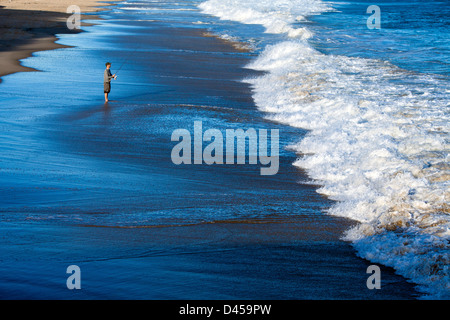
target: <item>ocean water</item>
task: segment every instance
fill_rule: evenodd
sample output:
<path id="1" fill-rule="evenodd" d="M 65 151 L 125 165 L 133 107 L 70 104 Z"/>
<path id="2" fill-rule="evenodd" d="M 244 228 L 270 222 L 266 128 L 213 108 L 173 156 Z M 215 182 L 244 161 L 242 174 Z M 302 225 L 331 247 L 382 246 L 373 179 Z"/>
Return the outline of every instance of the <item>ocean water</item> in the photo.
<path id="1" fill-rule="evenodd" d="M 257 56 L 254 52 L 235 50 L 229 41 L 219 40 L 205 29 L 213 24 L 228 32 L 228 26 L 245 29 L 244 25 L 228 22 L 220 23 L 216 17 L 200 14 L 199 1 L 126 1 L 107 7 L 100 20 L 80 34 L 61 35 L 58 42 L 71 47 L 36 53 L 21 63 L 41 71 L 15 74 L 3 78 L 0 91 L 0 299 L 360 299 L 414 299 L 417 294 L 412 285 L 388 268 L 383 269 L 383 291 L 369 290 L 366 285 L 368 261 L 355 256 L 353 247 L 338 238 L 351 222 L 346 219 L 324 215 L 332 201 L 316 193 L 316 186 L 297 182 L 306 180 L 304 173 L 293 166 L 296 155 L 284 148 L 296 140 L 305 130 L 267 121 L 255 107 L 248 84 L 242 83 L 241 79 L 255 76 L 259 72 L 242 68 Z M 194 121 L 200 121 L 206 127 L 219 129 L 280 128 L 280 172 L 274 176 L 260 176 L 260 166 L 175 166 L 170 159 L 173 143 L 169 140 L 173 131 L 180 128 L 192 129 Z M 111 103 L 104 105 L 102 79 L 106 60 L 112 62 L 113 73 L 123 66 L 112 86 Z M 82 290 L 68 291 L 66 268 L 78 264 L 82 273 Z"/>
<path id="2" fill-rule="evenodd" d="M 448 73 L 446 69 L 445 40 L 427 58 L 411 41 L 429 47 L 414 36 L 419 22 L 411 36 L 387 28 L 386 7 L 382 5 L 382 30 L 366 30 L 367 2 L 275 1 L 131 0 L 108 7 L 101 20 L 78 35 L 61 35 L 60 43 L 72 46 L 64 49 L 36 53 L 22 64 L 43 71 L 8 75 L 0 86 L 0 147 L 1 231 L 0 298 L 101 299 L 165 299 L 255 299 L 414 299 L 418 295 L 404 277 L 420 285 L 425 297 L 448 298 L 448 141 Z M 260 177 L 259 166 L 178 168 L 170 160 L 170 135 L 176 128 L 191 128 L 194 120 L 202 120 L 205 128 L 280 128 L 280 173 L 273 177 Z M 115 72 L 123 62 L 118 81 L 113 83 L 112 102 L 104 106 L 101 82 L 105 60 L 111 61 Z M 84 289 L 76 293 L 67 291 L 65 268 L 71 264 L 81 265 Z M 373 263 L 395 268 L 382 268 L 382 291 L 368 290 L 366 268 Z M 384 50 L 380 43 L 389 42 L 392 50 Z M 414 64 L 411 57 L 428 61 Z M 230 44 L 244 51 L 232 50 Z M 342 229 L 347 231 L 340 241 Z"/>
<path id="3" fill-rule="evenodd" d="M 199 7 L 203 13 L 242 24 L 225 30 L 218 24 L 210 28 L 224 37 L 244 42 L 259 55 L 247 67 L 266 74 L 244 80 L 252 85 L 255 103 L 268 119 L 294 127 L 310 130 L 307 135 L 288 147 L 299 155 L 293 165 L 306 170 L 312 182 L 321 185 L 318 192 L 337 202 L 328 210 L 328 214 L 345 217 L 358 221 L 358 225 L 348 230 L 343 238 L 352 242 L 360 256 L 377 263 L 392 267 L 400 274 L 417 284 L 426 297 L 448 299 L 450 295 L 450 278 L 449 153 L 450 33 L 449 23 L 450 3 L 445 1 L 377 1 L 380 11 L 380 29 L 369 29 L 367 8 L 374 3 L 366 1 L 273 0 L 211 0 L 200 2 Z"/>

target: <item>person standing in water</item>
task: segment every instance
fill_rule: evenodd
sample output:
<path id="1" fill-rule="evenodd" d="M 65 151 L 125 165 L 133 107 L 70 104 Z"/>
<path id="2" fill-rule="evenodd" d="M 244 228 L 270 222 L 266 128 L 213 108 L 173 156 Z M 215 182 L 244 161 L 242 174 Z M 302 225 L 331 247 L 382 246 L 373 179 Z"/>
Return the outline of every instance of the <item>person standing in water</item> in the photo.
<path id="1" fill-rule="evenodd" d="M 104 72 L 104 86 L 105 102 L 108 102 L 108 96 L 111 90 L 111 81 L 112 79 L 116 79 L 116 74 L 112 75 L 110 70 L 111 64 L 112 63 L 108 62 L 106 64 L 106 68 Z"/>

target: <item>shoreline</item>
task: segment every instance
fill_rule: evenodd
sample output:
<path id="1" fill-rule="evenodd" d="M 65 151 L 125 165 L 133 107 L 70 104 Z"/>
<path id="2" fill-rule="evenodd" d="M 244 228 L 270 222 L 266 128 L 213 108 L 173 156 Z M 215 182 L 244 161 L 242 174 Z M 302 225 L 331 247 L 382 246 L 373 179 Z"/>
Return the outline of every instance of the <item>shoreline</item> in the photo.
<path id="1" fill-rule="evenodd" d="M 66 13 L 67 8 L 74 3 L 69 0 L 46 0 L 45 3 L 35 1 L 30 3 L 28 0 L 0 0 L 0 48 L 0 84 L 4 76 L 20 72 L 38 71 L 32 68 L 23 66 L 21 60 L 30 57 L 35 52 L 51 50 L 67 47 L 55 42 L 59 39 L 57 35 L 62 33 L 67 34 L 84 32 L 81 30 L 71 30 L 66 27 L 66 20 L 71 14 Z M 121 0 L 110 0 L 105 3 L 95 0 L 82 0 L 77 3 L 81 10 L 81 26 L 85 26 L 92 25 L 82 21 L 87 17 L 86 13 L 94 13 L 106 10 L 99 7 L 112 5 Z M 89 18 L 101 19 L 99 17 L 90 15 Z"/>

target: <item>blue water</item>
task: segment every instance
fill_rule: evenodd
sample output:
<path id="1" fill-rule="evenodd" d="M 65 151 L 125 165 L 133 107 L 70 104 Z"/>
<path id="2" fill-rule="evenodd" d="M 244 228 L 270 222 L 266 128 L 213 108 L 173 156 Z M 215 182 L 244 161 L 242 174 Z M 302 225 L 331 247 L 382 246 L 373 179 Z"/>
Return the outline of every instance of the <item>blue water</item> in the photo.
<path id="1" fill-rule="evenodd" d="M 309 19 L 315 23 L 310 27 L 315 31 L 316 36 L 313 42 L 321 51 L 330 54 L 340 54 L 350 56 L 385 60 L 405 69 L 418 72 L 439 74 L 448 76 L 450 72 L 450 8 L 450 1 L 413 1 L 409 0 L 393 1 L 380 0 L 376 1 L 328 1 L 338 12 L 327 12 Z M 368 29 L 366 21 L 372 14 L 365 12 L 370 5 L 377 5 L 380 9 L 380 29 Z"/>

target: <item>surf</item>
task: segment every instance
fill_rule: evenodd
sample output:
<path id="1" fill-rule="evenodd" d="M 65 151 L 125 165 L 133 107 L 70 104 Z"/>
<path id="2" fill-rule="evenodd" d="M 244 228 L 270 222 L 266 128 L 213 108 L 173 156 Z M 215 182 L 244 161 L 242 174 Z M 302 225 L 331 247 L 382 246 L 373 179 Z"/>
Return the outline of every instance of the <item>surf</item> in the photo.
<path id="1" fill-rule="evenodd" d="M 450 230 L 448 145 L 449 115 L 448 81 L 436 75 L 407 71 L 385 60 L 325 54 L 315 49 L 311 43 L 314 33 L 301 24 L 310 16 L 334 10 L 329 5 L 319 1 L 221 1 L 209 0 L 198 6 L 206 13 L 247 24 L 263 24 L 266 33 L 280 34 L 279 40 L 265 46 L 248 68 L 265 72 L 262 76 L 244 80 L 251 84 L 256 105 L 270 120 L 310 131 L 305 137 L 289 147 L 300 156 L 293 165 L 306 171 L 313 182 L 321 186 L 318 191 L 336 202 L 326 213 L 349 218 L 359 223 L 343 235 L 343 240 L 351 241 L 360 256 L 374 262 L 395 268 L 397 272 L 417 284 L 424 297 L 446 298 L 450 296 L 449 254 Z"/>

